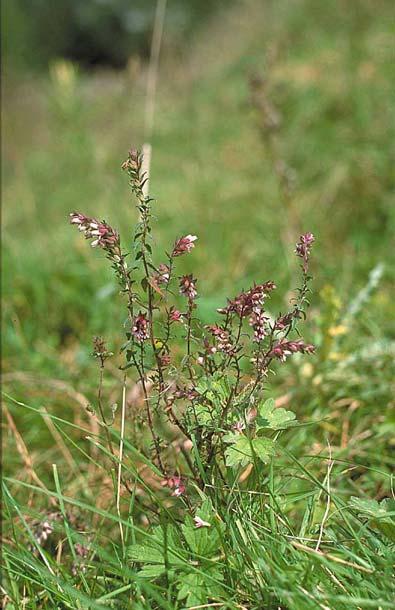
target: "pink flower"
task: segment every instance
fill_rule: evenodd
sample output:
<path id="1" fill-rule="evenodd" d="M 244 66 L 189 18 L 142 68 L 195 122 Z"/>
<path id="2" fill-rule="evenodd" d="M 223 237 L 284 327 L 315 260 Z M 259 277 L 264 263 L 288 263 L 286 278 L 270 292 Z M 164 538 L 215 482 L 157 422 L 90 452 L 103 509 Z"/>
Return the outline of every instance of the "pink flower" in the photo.
<path id="1" fill-rule="evenodd" d="M 242 432 L 246 427 L 245 423 L 242 421 L 238 421 L 231 427 L 239 434 L 243 433 Z"/>
<path id="2" fill-rule="evenodd" d="M 78 226 L 79 230 L 84 233 L 86 239 L 93 239 L 90 246 L 95 247 L 99 246 L 112 254 L 120 254 L 119 234 L 106 223 L 93 218 L 88 217 L 80 213 L 74 212 L 70 214 L 70 223 L 74 225 Z"/>
<path id="3" fill-rule="evenodd" d="M 295 253 L 299 257 L 303 259 L 303 269 L 305 273 L 307 272 L 308 264 L 311 251 L 311 247 L 315 240 L 314 235 L 310 232 L 308 232 L 302 235 L 301 234 L 299 241 L 296 245 Z"/>
<path id="4" fill-rule="evenodd" d="M 79 557 L 81 557 L 85 558 L 88 556 L 89 550 L 87 547 L 79 543 L 76 543 L 74 546 L 76 553 Z"/>
<path id="5" fill-rule="evenodd" d="M 135 338 L 137 342 L 141 343 L 148 339 L 150 335 L 149 332 L 149 322 L 147 318 L 145 313 L 138 312 L 140 313 L 133 319 L 132 333 Z"/>
<path id="6" fill-rule="evenodd" d="M 294 353 L 305 353 L 309 354 L 314 353 L 316 347 L 311 344 L 305 344 L 303 340 L 291 341 L 286 341 L 283 339 L 276 343 L 269 354 L 269 357 L 274 357 L 285 363 L 286 357 Z"/>
<path id="7" fill-rule="evenodd" d="M 185 491 L 185 487 L 182 485 L 176 487 L 175 488 L 172 494 L 170 495 L 177 497 L 181 496 Z"/>
<path id="8" fill-rule="evenodd" d="M 211 527 L 211 524 L 205 521 L 198 516 L 196 516 L 194 517 L 195 527 L 198 528 L 207 527 Z"/>
<path id="9" fill-rule="evenodd" d="M 216 349 L 229 355 L 234 354 L 234 347 L 230 339 L 229 332 L 224 329 L 215 323 L 214 325 L 208 325 L 205 327 L 214 337 L 216 341 Z"/>
<path id="10" fill-rule="evenodd" d="M 173 257 L 179 256 L 187 252 L 188 254 L 194 246 L 194 242 L 198 237 L 193 235 L 188 235 L 183 237 L 176 241 L 173 249 L 172 256 Z"/>
<path id="11" fill-rule="evenodd" d="M 264 303 L 270 292 L 274 290 L 276 286 L 273 281 L 268 281 L 260 285 L 255 285 L 247 291 L 241 293 L 232 300 L 228 300 L 228 305 L 224 308 L 218 309 L 217 311 L 222 314 L 236 313 L 240 317 L 250 316 L 253 311 L 259 311 L 261 307 Z"/>
<path id="12" fill-rule="evenodd" d="M 184 295 L 191 301 L 196 298 L 197 294 L 196 288 L 196 284 L 197 280 L 193 277 L 192 273 L 188 275 L 185 275 L 180 278 L 180 294 Z"/>
<path id="13" fill-rule="evenodd" d="M 174 306 L 173 305 L 170 309 L 169 314 L 169 318 L 170 322 L 178 322 L 182 321 L 182 315 L 180 311 L 174 308 Z"/>
<path id="14" fill-rule="evenodd" d="M 153 277 L 156 283 L 160 285 L 160 284 L 164 284 L 164 285 L 168 284 L 170 277 L 170 270 L 169 266 L 163 263 L 159 265 L 158 270 L 154 275 Z"/>
<path id="15" fill-rule="evenodd" d="M 181 477 L 176 475 L 164 479 L 161 483 L 162 487 L 167 487 L 173 490 L 171 495 L 177 497 L 178 497 L 185 493 L 186 488 Z"/>
<path id="16" fill-rule="evenodd" d="M 137 172 L 140 170 L 142 161 L 142 156 L 137 149 L 133 148 L 129 150 L 128 157 L 126 161 L 122 163 L 122 169 L 133 172 Z"/>
<path id="17" fill-rule="evenodd" d="M 265 316 L 262 310 L 257 307 L 252 313 L 249 320 L 249 323 L 252 327 L 254 331 L 254 342 L 260 342 L 267 334 L 267 323 L 269 319 L 267 316 Z"/>

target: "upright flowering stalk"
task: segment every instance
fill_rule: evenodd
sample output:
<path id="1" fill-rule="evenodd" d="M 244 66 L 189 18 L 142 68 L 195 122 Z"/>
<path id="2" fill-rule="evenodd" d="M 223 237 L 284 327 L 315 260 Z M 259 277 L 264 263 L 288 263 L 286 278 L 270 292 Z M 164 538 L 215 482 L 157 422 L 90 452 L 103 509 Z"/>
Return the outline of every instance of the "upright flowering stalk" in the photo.
<path id="1" fill-rule="evenodd" d="M 198 296 L 196 276 L 191 272 L 176 276 L 175 269 L 179 257 L 192 253 L 198 237 L 190 232 L 177 239 L 167 253 L 155 260 L 152 237 L 152 200 L 145 192 L 144 186 L 147 178 L 144 174 L 141 154 L 133 148 L 121 168 L 127 173 L 139 216 L 131 252 L 123 251 L 119 233 L 106 222 L 74 211 L 70 216 L 70 223 L 77 227 L 94 248 L 104 251 L 111 263 L 127 302 L 126 340 L 122 348 L 125 375 L 133 372 L 144 401 L 147 422 L 153 442 L 153 459 L 162 476 L 162 485 L 180 502 L 188 500 L 188 478 L 192 477 L 197 485 L 203 486 L 202 463 L 206 482 L 213 475 L 224 476 L 224 437 L 229 432 L 243 441 L 243 436 L 250 435 L 255 415 L 252 406 L 262 400 L 266 379 L 274 363 L 283 363 L 293 354 L 313 354 L 314 346 L 293 334 L 308 304 L 309 263 L 314 237 L 311 233 L 302 234 L 296 246 L 296 255 L 301 259 L 302 284 L 290 310 L 273 318 L 267 310 L 267 303 L 276 286 L 272 280 L 258 283 L 228 300 L 226 306 L 218 310 L 221 319 L 205 325 L 198 320 L 196 301 Z M 102 375 L 105 362 L 110 353 L 101 339 L 95 339 L 93 352 L 100 362 L 101 371 L 99 396 L 99 409 L 112 455 L 116 458 L 108 428 L 111 424 L 105 418 L 102 397 Z M 175 444 L 166 437 L 167 423 L 177 427 L 182 440 Z M 184 349 L 180 349 L 180 338 L 174 339 L 185 328 Z M 209 527 L 208 523 L 196 519 L 196 527 Z M 192 446 L 198 451 L 199 458 L 191 451 Z M 151 451 L 145 443 L 143 451 Z"/>
<path id="2" fill-rule="evenodd" d="M 301 267 L 302 271 L 302 286 L 298 290 L 298 298 L 295 307 L 294 315 L 303 315 L 305 306 L 310 306 L 307 297 L 309 290 L 309 283 L 312 278 L 309 274 L 309 265 L 312 246 L 315 241 L 315 236 L 310 232 L 306 233 L 301 235 L 299 241 L 296 245 L 295 252 L 298 257 L 302 259 L 302 263 Z"/>
<path id="3" fill-rule="evenodd" d="M 186 340 L 187 345 L 186 356 L 186 365 L 188 369 L 191 380 L 195 379 L 191 363 L 191 349 L 192 327 L 192 314 L 195 307 L 194 302 L 197 296 L 196 285 L 197 281 L 192 274 L 188 275 L 184 275 L 180 277 L 179 286 L 179 290 L 180 294 L 186 297 L 188 301 L 188 308 L 186 316 L 187 334 Z"/>
<path id="4" fill-rule="evenodd" d="M 314 243 L 315 239 L 312 233 L 308 232 L 300 236 L 300 240 L 296 245 L 295 253 L 296 253 L 298 257 L 302 258 L 303 262 L 303 272 L 307 275 L 308 269 L 309 259 L 310 257 L 312 244 Z"/>

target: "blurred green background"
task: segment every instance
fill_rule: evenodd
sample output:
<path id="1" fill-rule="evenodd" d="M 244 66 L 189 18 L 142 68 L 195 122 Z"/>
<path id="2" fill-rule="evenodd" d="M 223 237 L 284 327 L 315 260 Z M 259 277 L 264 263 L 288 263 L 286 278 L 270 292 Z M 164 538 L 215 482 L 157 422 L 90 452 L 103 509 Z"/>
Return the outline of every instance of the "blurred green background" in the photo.
<path id="1" fill-rule="evenodd" d="M 367 283 L 371 271 L 384 262 L 384 272 L 342 337 L 343 344 L 332 352 L 333 361 L 373 345 L 388 359 L 394 347 L 393 264 L 395 126 L 392 95 L 395 89 L 393 11 L 392 0 L 337 0 L 325 3 L 314 0 L 272 1 L 168 0 L 158 78 L 150 190 L 157 200 L 156 244 L 164 251 L 181 234 L 194 233 L 200 237 L 193 254 L 180 261 L 180 270 L 192 272 L 199 278 L 201 315 L 207 323 L 215 318 L 215 308 L 254 280 L 274 279 L 280 288 L 272 303 L 284 310 L 289 288 L 294 286 L 297 264 L 292 253 L 297 234 L 286 244 L 290 221 L 282 202 L 273 165 L 258 128 L 259 118 L 250 103 L 249 78 L 256 73 L 268 77 L 271 101 L 282 117 L 278 138 L 279 155 L 296 175 L 294 202 L 301 230 L 312 230 L 317 238 L 313 268 L 315 288 L 310 338 L 323 342 L 323 314 L 329 307 L 335 328 L 341 323 L 354 299 Z M 2 140 L 3 248 L 3 370 L 9 375 L 18 370 L 84 384 L 94 368 L 90 358 L 92 335 L 103 334 L 115 349 L 122 339 L 123 309 L 106 260 L 68 226 L 68 213 L 75 210 L 103 218 L 119 228 L 126 244 L 137 215 L 120 167 L 130 146 L 143 145 L 147 70 L 156 3 L 131 0 L 3 0 L 3 136 Z"/>

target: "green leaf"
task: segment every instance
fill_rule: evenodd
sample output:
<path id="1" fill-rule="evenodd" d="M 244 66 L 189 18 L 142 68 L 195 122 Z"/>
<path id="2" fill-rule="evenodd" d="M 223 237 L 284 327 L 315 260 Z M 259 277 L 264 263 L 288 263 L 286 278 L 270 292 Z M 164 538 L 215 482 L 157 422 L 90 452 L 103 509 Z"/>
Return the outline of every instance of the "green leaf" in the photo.
<path id="1" fill-rule="evenodd" d="M 208 594 L 207 589 L 199 574 L 189 573 L 182 577 L 182 583 L 177 596 L 179 600 L 186 599 L 186 603 L 187 607 L 208 603 Z"/>
<path id="2" fill-rule="evenodd" d="M 213 554 L 217 554 L 220 544 L 220 538 L 218 528 L 222 528 L 225 524 L 215 522 L 211 504 L 209 500 L 206 500 L 196 514 L 202 519 L 210 524 L 211 527 L 205 527 L 197 528 L 191 517 L 186 517 L 185 523 L 181 528 L 187 543 L 192 552 L 200 557 L 210 558 Z"/>
<path id="3" fill-rule="evenodd" d="M 223 576 L 219 570 L 208 565 L 204 565 L 204 570 L 211 577 L 204 581 L 204 577 L 200 574 L 194 573 L 185 574 L 180 577 L 180 586 L 177 598 L 181 600 L 186 598 L 186 607 L 189 607 L 197 605 L 206 604 L 211 600 L 218 599 L 224 595 L 224 591 L 221 583 L 223 580 Z"/>
<path id="4" fill-rule="evenodd" d="M 166 571 L 165 566 L 164 564 L 158 564 L 154 565 L 150 564 L 148 564 L 144 566 L 143 567 L 138 573 L 141 578 L 146 578 L 150 580 L 153 580 L 159 577 Z"/>
<path id="5" fill-rule="evenodd" d="M 256 438 L 252 441 L 253 449 L 258 458 L 264 463 L 268 463 L 271 457 L 275 454 L 275 450 L 276 442 L 272 439 L 260 437 Z"/>
<path id="6" fill-rule="evenodd" d="M 196 387 L 197 392 L 203 396 L 204 396 L 216 406 L 223 406 L 228 400 L 230 392 L 230 387 L 228 379 L 224 375 L 223 373 L 216 373 L 209 377 L 202 377 Z"/>
<path id="7" fill-rule="evenodd" d="M 380 531 L 392 541 L 395 541 L 395 521 L 392 517 L 395 507 L 395 502 L 389 499 L 383 500 L 380 504 L 378 501 L 370 499 L 363 499 L 355 497 L 350 498 L 350 506 L 358 511 L 360 517 L 364 517 L 368 519 L 371 527 Z"/>
<path id="8" fill-rule="evenodd" d="M 288 411 L 282 408 L 276 408 L 274 399 L 270 398 L 258 407 L 258 416 L 256 419 L 256 424 L 257 430 L 265 428 L 276 430 L 284 429 L 295 424 L 296 415 L 292 411 Z"/>
<path id="9" fill-rule="evenodd" d="M 378 501 L 370 499 L 363 499 L 356 497 L 351 497 L 350 501 L 350 505 L 357 510 L 360 515 L 371 518 L 378 516 L 380 510 L 380 506 Z"/>
<path id="10" fill-rule="evenodd" d="M 131 545 L 128 549 L 128 556 L 131 561 L 139 562 L 147 564 L 165 564 L 165 548 L 167 548 L 167 561 L 169 565 L 176 566 L 184 565 L 187 557 L 182 549 L 180 538 L 176 529 L 172 526 L 168 526 L 166 540 L 164 534 L 162 527 L 156 527 L 145 545 L 139 544 Z"/>
<path id="11" fill-rule="evenodd" d="M 210 499 L 206 497 L 202 503 L 196 514 L 203 520 L 211 523 L 213 519 L 213 509 L 212 504 Z"/>
<path id="12" fill-rule="evenodd" d="M 210 424 L 214 424 L 213 411 L 208 405 L 202 404 L 196 404 L 193 409 L 193 414 L 196 418 L 199 425 L 203 426 L 207 426 Z"/>
<path id="13" fill-rule="evenodd" d="M 187 543 L 192 553 L 200 554 L 199 550 L 199 541 L 198 530 L 196 529 L 191 517 L 187 517 L 184 524 L 181 527 L 182 532 Z"/>
<path id="14" fill-rule="evenodd" d="M 161 549 L 148 546 L 144 546 L 139 544 L 135 544 L 128 548 L 128 556 L 131 561 L 141 562 L 155 564 L 164 564 L 164 560 L 163 553 Z"/>
<path id="15" fill-rule="evenodd" d="M 230 442 L 230 439 L 233 438 L 232 445 L 225 450 L 226 465 L 230 467 L 239 466 L 245 466 L 253 461 L 253 457 L 250 439 L 243 435 L 238 435 L 228 435 L 223 439 L 227 442 Z"/>
<path id="16" fill-rule="evenodd" d="M 226 449 L 225 453 L 227 466 L 245 466 L 254 461 L 254 453 L 263 463 L 267 463 L 274 454 L 276 442 L 272 439 L 266 438 L 261 438 L 249 439 L 244 435 L 236 434 L 234 435 L 228 435 L 223 439 L 227 442 L 232 442 L 232 445 Z"/>

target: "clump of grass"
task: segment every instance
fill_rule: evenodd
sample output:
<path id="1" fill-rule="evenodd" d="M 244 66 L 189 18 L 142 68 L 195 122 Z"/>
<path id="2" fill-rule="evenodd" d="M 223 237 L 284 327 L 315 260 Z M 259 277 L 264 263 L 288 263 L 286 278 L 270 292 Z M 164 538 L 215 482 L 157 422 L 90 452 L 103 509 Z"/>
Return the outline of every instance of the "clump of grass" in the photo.
<path id="1" fill-rule="evenodd" d="M 295 250 L 301 262 L 301 283 L 288 310 L 273 316 L 268 309 L 269 296 L 276 288 L 272 279 L 255 285 L 227 301 L 209 325 L 199 321 L 198 283 L 193 273 L 176 275 L 177 260 L 193 251 L 197 237 L 191 233 L 176 239 L 166 254 L 157 260 L 152 228 L 154 202 L 147 193 L 141 155 L 133 149 L 124 164 L 140 217 L 130 247 L 125 250 L 118 232 L 107 223 L 74 211 L 69 220 L 108 258 L 126 303 L 121 370 L 121 409 L 107 399 L 106 371 L 114 356 L 102 338 L 95 337 L 93 353 L 100 367 L 97 400 L 89 406 L 91 430 L 46 412 L 41 413 L 80 482 L 79 491 L 65 493 L 60 469 L 53 463 L 51 482 L 41 480 L 11 414 L 7 415 L 16 439 L 16 447 L 31 475 L 28 482 L 6 477 L 3 485 L 6 529 L 4 594 L 6 608 L 190 608 L 212 607 L 249 609 L 392 608 L 395 590 L 390 567 L 394 560 L 395 523 L 390 474 L 374 472 L 382 481 L 381 501 L 352 494 L 348 476 L 354 465 L 330 445 L 306 455 L 299 445 L 308 436 L 313 437 L 320 423 L 304 417 L 298 422 L 294 411 L 283 409 L 269 393 L 268 381 L 278 363 L 283 364 L 289 356 L 314 353 L 314 347 L 298 335 L 308 305 L 310 256 L 314 238 L 310 232 L 301 236 Z M 7 398 L 21 410 L 37 412 L 34 408 Z M 21 504 L 21 490 L 37 500 Z M 140 412 L 129 413 L 129 403 L 143 406 Z M 77 465 L 69 446 L 81 456 Z M 134 381 L 131 398 L 128 376 Z"/>

